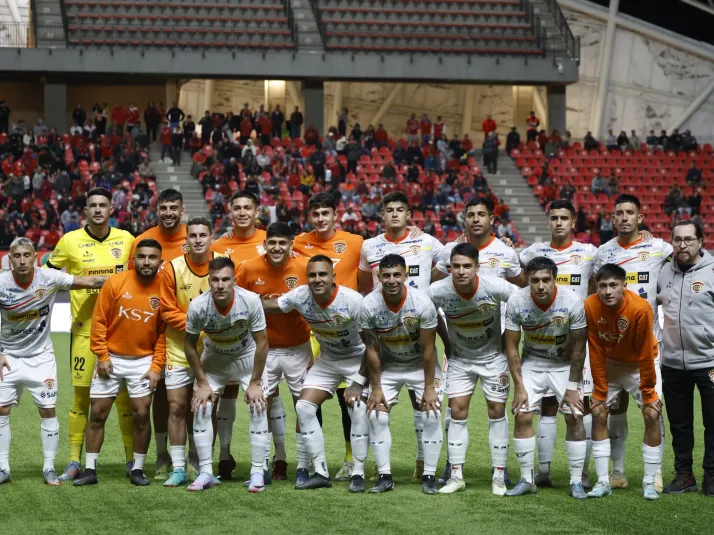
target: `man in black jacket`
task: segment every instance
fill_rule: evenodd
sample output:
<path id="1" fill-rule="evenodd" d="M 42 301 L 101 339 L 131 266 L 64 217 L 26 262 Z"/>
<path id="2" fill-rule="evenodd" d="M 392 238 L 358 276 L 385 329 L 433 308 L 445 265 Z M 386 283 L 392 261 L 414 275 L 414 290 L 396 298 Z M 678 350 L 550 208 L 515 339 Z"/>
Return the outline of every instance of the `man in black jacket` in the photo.
<path id="1" fill-rule="evenodd" d="M 166 113 L 166 117 L 172 130 L 173 131 L 178 128 L 185 117 L 184 111 L 178 107 L 176 102 L 173 102 L 172 106 Z"/>
<path id="2" fill-rule="evenodd" d="M 172 160 L 174 165 L 179 166 L 181 165 L 181 155 L 183 144 L 183 134 L 180 128 L 176 126 L 173 130 L 171 139 L 172 155 Z"/>
<path id="3" fill-rule="evenodd" d="M 72 115 L 73 121 L 77 123 L 78 126 L 83 127 L 86 121 L 86 112 L 83 108 L 81 104 L 78 104 L 74 110 Z"/>
<path id="4" fill-rule="evenodd" d="M 284 115 L 280 108 L 280 105 L 276 105 L 275 110 L 271 114 L 272 125 L 272 129 L 271 138 L 281 138 L 282 128 L 284 121 Z"/>

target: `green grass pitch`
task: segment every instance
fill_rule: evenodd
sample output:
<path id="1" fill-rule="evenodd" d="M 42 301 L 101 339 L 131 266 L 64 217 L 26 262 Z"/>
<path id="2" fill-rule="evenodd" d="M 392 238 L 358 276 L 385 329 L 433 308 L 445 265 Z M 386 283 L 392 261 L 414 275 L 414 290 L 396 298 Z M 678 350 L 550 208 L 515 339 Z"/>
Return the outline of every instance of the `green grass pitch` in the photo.
<path id="1" fill-rule="evenodd" d="M 241 484 L 248 471 L 247 409 L 240 399 L 232 450 L 238 461 L 237 480 L 203 493 L 192 494 L 183 489 L 165 489 L 155 482 L 148 488 L 133 488 L 124 476 L 124 456 L 114 412 L 109 420 L 99 466 L 100 485 L 76 489 L 67 483 L 58 489 L 44 486 L 41 474 L 42 459 L 37 410 L 26 392 L 22 405 L 12 411 L 11 424 L 13 437 L 11 455 L 13 483 L 0 487 L 1 533 L 136 533 L 169 534 L 206 532 L 211 533 L 410 533 L 562 534 L 709 533 L 714 512 L 714 500 L 698 494 L 664 496 L 657 502 L 646 502 L 640 497 L 642 420 L 633 402 L 630 409 L 627 470 L 631 488 L 615 492 L 611 498 L 578 502 L 568 497 L 568 469 L 563 445 L 565 426 L 560 420 L 553 469 L 555 488 L 542 490 L 536 495 L 512 499 L 495 497 L 490 494 L 490 460 L 487 437 L 488 426 L 484 400 L 478 391 L 473 400 L 469 424 L 470 441 L 465 472 L 467 491 L 450 496 L 422 496 L 419 486 L 409 483 L 414 464 L 415 446 L 411 409 L 406 392 L 392 414 L 394 492 L 383 495 L 349 495 L 346 483 L 334 483 L 332 489 L 301 492 L 294 490 L 292 481 L 274 483 L 262 494 L 250 495 Z M 58 362 L 60 392 L 57 409 L 61 427 L 61 442 L 56 468 L 63 470 L 68 458 L 67 414 L 72 400 L 69 372 L 69 335 L 53 335 Z M 332 399 L 323 406 L 326 445 L 331 474 L 342 465 L 344 449 L 338 403 Z M 702 431 L 700 414 L 696 414 L 697 424 L 696 478 L 701 479 Z M 292 480 L 295 466 L 294 433 L 287 432 L 289 476 Z M 668 436 L 664 479 L 668 480 L 673 459 Z M 508 465 L 514 481 L 519 475 L 518 465 L 511 451 Z M 154 448 L 151 444 L 146 473 L 153 476 Z M 288 430 L 295 424 L 295 413 L 288 410 Z M 445 461 L 445 440 L 439 470 Z M 371 473 L 374 464 L 368 460 L 367 472 Z M 591 480 L 596 477 L 591 463 Z"/>

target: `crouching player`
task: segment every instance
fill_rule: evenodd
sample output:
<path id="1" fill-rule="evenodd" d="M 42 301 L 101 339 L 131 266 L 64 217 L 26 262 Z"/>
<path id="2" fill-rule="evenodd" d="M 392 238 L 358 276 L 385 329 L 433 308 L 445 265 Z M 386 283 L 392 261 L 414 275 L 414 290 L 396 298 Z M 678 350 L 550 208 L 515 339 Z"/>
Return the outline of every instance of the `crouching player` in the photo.
<path id="1" fill-rule="evenodd" d="M 60 486 L 54 464 L 59 442 L 59 426 L 55 410 L 56 398 L 58 393 L 55 356 L 50 338 L 50 320 L 57 290 L 100 289 L 106 278 L 74 276 L 56 270 L 36 267 L 37 262 L 35 246 L 30 239 L 22 237 L 14 240 L 10 247 L 10 261 L 13 269 L 0 272 L 0 310 L 1 324 L 0 359 L 0 484 L 11 481 L 9 461 L 11 435 L 9 419 L 12 406 L 19 403 L 23 390 L 27 388 L 39 410 L 42 448 L 44 458 L 43 475 L 46 484 L 53 486 Z"/>
<path id="2" fill-rule="evenodd" d="M 135 269 L 117 274 L 109 278 L 100 293 L 93 312 L 91 332 L 91 351 L 98 356 L 90 390 L 91 414 L 86 433 L 85 472 L 73 482 L 74 486 L 97 485 L 97 461 L 104 438 L 104 427 L 115 399 L 121 389 L 125 384 L 131 401 L 134 426 L 133 438 L 134 464 L 130 473 L 131 484 L 147 487 L 151 482 L 145 477 L 143 470 L 151 435 L 150 410 L 153 392 L 156 388 L 166 359 L 165 326 L 160 316 L 159 281 L 157 273 L 162 261 L 162 247 L 155 239 L 145 239 L 138 243 L 133 260 Z"/>
<path id="3" fill-rule="evenodd" d="M 642 446 L 644 469 L 642 492 L 644 499 L 657 500 L 660 496 L 655 489 L 655 477 L 659 464 L 661 437 L 659 419 L 661 412 L 661 392 L 657 391 L 656 385 L 661 385 L 659 367 L 654 364 L 658 353 L 658 346 L 653 329 L 654 314 L 648 302 L 626 288 L 626 270 L 615 264 L 605 264 L 596 274 L 597 294 L 591 295 L 585 302 L 591 365 L 594 387 L 591 406 L 593 417 L 592 437 L 593 441 L 593 455 L 598 481 L 588 496 L 593 497 L 603 497 L 612 494 L 608 473 L 611 449 L 607 423 L 609 408 L 623 391 L 631 394 L 642 409 L 645 426 L 644 440 Z"/>
<path id="4" fill-rule="evenodd" d="M 235 265 L 229 257 L 218 257 L 209 262 L 209 282 L 210 290 L 190 302 L 186 320 L 185 355 L 195 378 L 194 393 L 192 401 L 194 442 L 197 450 L 200 471 L 197 479 L 188 487 L 188 491 L 200 491 L 214 486 L 215 482 L 212 471 L 213 442 L 214 430 L 211 418 L 212 406 L 229 383 L 239 383 L 245 393 L 245 402 L 249 405 L 250 417 L 251 469 L 249 487 L 249 492 L 262 492 L 264 488 L 263 463 L 268 442 L 268 430 L 267 409 L 263 383 L 268 344 L 265 318 L 260 299 L 257 295 L 234 285 Z M 197 348 L 201 332 L 205 332 L 203 355 L 199 356 Z"/>

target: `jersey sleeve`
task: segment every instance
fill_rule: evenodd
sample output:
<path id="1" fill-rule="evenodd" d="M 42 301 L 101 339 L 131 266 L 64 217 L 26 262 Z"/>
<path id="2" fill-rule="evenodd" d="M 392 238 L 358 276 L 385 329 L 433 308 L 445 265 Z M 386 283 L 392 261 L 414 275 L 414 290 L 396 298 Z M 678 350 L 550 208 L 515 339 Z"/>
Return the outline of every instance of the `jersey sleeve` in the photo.
<path id="1" fill-rule="evenodd" d="M 662 255 L 663 261 L 666 261 L 673 253 L 673 248 L 671 244 L 663 240 L 662 241 Z"/>
<path id="2" fill-rule="evenodd" d="M 513 331 L 520 331 L 521 327 L 517 310 L 517 295 L 515 294 L 508 299 L 506 308 L 505 317 L 505 329 Z"/>
<path id="3" fill-rule="evenodd" d="M 436 265 L 436 269 L 445 274 L 449 274 L 450 260 L 449 256 L 450 254 L 451 248 L 448 247 L 444 247 L 438 260 Z"/>
<path id="4" fill-rule="evenodd" d="M 46 263 L 47 266 L 52 268 L 59 269 L 65 268 L 69 262 L 69 245 L 67 235 L 64 235 L 57 244 L 55 248 Z"/>
<path id="5" fill-rule="evenodd" d="M 501 279 L 497 279 L 497 285 L 495 293 L 494 291 L 494 296 L 499 301 L 507 303 L 511 296 L 515 294 L 519 289 L 519 287 L 507 281 Z"/>
<path id="6" fill-rule="evenodd" d="M 360 251 L 360 255 L 359 268 L 361 271 L 370 272 L 372 271 L 368 260 L 368 255 L 366 242 L 363 243 Z"/>
<path id="7" fill-rule="evenodd" d="M 166 324 L 178 330 L 185 330 L 186 315 L 178 306 L 176 295 L 176 284 L 173 265 L 170 262 L 161 267 L 159 272 L 160 282 L 160 311 L 162 318 Z"/>
<path id="8" fill-rule="evenodd" d="M 604 255 L 602 251 L 602 247 L 597 250 L 597 251 L 594 258 L 593 270 L 593 274 L 597 274 L 597 273 L 601 268 L 604 264 Z"/>
<path id="9" fill-rule="evenodd" d="M 521 251 L 519 255 L 518 256 L 519 262 L 522 266 L 526 266 L 528 263 L 530 259 L 530 247 Z"/>
<path id="10" fill-rule="evenodd" d="M 365 302 L 364 301 L 360 308 L 360 314 L 359 323 L 362 330 L 367 330 L 374 329 L 374 325 L 372 317 L 369 311 Z"/>
<path id="11" fill-rule="evenodd" d="M 443 255 L 443 252 L 445 248 L 443 244 L 438 240 L 436 238 L 432 238 L 432 263 L 437 265 Z"/>
<path id="12" fill-rule="evenodd" d="M 287 313 L 295 310 L 297 302 L 302 299 L 304 286 L 300 286 L 278 297 L 277 302 L 278 306 L 283 313 Z"/>
<path id="13" fill-rule="evenodd" d="M 363 329 L 361 321 L 362 313 L 362 302 L 361 295 L 357 294 L 360 298 L 359 300 L 355 300 L 351 302 L 349 307 L 350 311 L 350 316 L 357 328 L 357 332 L 362 332 Z"/>
<path id="14" fill-rule="evenodd" d="M 267 327 L 264 311 L 259 297 L 256 295 L 254 298 L 250 299 L 249 319 L 251 332 L 259 332 L 265 330 Z"/>
<path id="15" fill-rule="evenodd" d="M 576 304 L 575 302 L 569 309 L 569 320 L 570 330 L 575 330 L 585 328 L 587 327 L 587 321 L 586 319 L 583 301 L 578 297 Z"/>
<path id="16" fill-rule="evenodd" d="M 75 276 L 60 271 L 54 270 L 51 274 L 54 278 L 54 283 L 57 288 L 61 290 L 69 290 L 74 283 Z"/>
<path id="17" fill-rule="evenodd" d="M 97 355 L 99 363 L 109 360 L 109 354 L 107 337 L 109 328 L 112 303 L 115 301 L 114 292 L 114 287 L 113 280 L 110 278 L 104 285 L 100 291 L 93 310 L 90 335 L 90 348 L 91 352 Z"/>
<path id="18" fill-rule="evenodd" d="M 434 285 L 430 285 L 426 290 L 425 292 L 427 296 L 431 299 L 434 304 L 435 307 L 438 308 L 441 306 L 441 301 L 438 293 L 434 291 Z"/>
<path id="19" fill-rule="evenodd" d="M 605 350 L 600 341 L 598 334 L 598 328 L 595 318 L 599 315 L 593 308 L 599 306 L 589 299 L 584 307 L 588 324 L 588 346 L 590 369 L 593 380 L 593 398 L 599 401 L 606 401 L 608 389 L 606 370 L 606 361 Z"/>
<path id="20" fill-rule="evenodd" d="M 511 278 L 519 276 L 522 270 L 519 259 L 518 254 L 515 249 L 511 249 L 510 260 L 510 264 L 506 271 L 506 277 Z"/>
<path id="21" fill-rule="evenodd" d="M 201 320 L 201 316 L 199 308 L 194 301 L 189 304 L 188 310 L 186 314 L 185 325 L 185 329 L 186 333 L 194 335 L 199 335 L 203 329 L 203 326 Z"/>
<path id="22" fill-rule="evenodd" d="M 420 316 L 420 329 L 429 329 L 436 328 L 438 323 L 437 316 L 437 312 L 435 307 L 433 303 L 429 300 L 424 300 Z"/>
<path id="23" fill-rule="evenodd" d="M 236 266 L 236 285 L 247 290 L 251 290 L 247 286 L 247 281 L 246 272 L 243 268 L 243 263 L 241 263 Z"/>

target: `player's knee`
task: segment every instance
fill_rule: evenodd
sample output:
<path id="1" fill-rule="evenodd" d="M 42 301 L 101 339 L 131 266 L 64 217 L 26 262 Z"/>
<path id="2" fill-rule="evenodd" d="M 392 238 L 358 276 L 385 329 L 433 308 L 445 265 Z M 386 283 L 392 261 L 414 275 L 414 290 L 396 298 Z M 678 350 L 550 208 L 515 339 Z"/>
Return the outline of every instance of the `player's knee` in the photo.
<path id="1" fill-rule="evenodd" d="M 650 407 L 646 407 L 643 411 L 643 415 L 646 425 L 659 425 L 659 412 L 654 409 Z"/>
<path id="2" fill-rule="evenodd" d="M 103 424 L 107 419 L 109 415 L 111 408 L 111 403 L 107 406 L 103 399 L 93 402 L 92 403 L 90 417 L 90 422 L 96 424 Z"/>
<path id="3" fill-rule="evenodd" d="M 55 407 L 51 407 L 47 408 L 47 407 L 42 408 L 43 407 L 39 408 L 39 413 L 40 417 L 44 419 L 48 418 L 52 418 L 56 417 L 56 412 Z M 4 416 L 7 414 L 3 414 L 1 409 L 0 411 L 0 416 Z M 8 409 L 8 413 L 9 415 L 9 411 Z"/>
<path id="4" fill-rule="evenodd" d="M 489 419 L 499 419 L 505 417 L 505 403 L 491 401 L 487 401 L 487 410 Z M 468 415 L 468 406 L 466 409 L 464 417 L 456 417 L 456 419 L 465 419 Z M 452 418 L 454 413 L 452 408 Z"/>
<path id="5" fill-rule="evenodd" d="M 547 416 L 549 417 L 556 416 L 558 411 L 559 405 L 556 397 L 552 396 L 543 398 L 541 406 L 541 416 Z"/>
<path id="6" fill-rule="evenodd" d="M 4 406 L 0 407 L 0 416 L 8 416 L 10 415 L 12 406 L 10 405 L 6 405 L 8 406 Z"/>
<path id="7" fill-rule="evenodd" d="M 366 419 L 366 403 L 361 402 L 359 403 L 354 403 L 352 407 L 347 408 L 349 415 L 352 420 L 358 419 L 363 420 L 361 419 Z"/>
<path id="8" fill-rule="evenodd" d="M 602 425 L 607 426 L 607 421 L 609 412 L 607 408 L 602 404 L 592 408 L 592 412 L 593 422 Z"/>
<path id="9" fill-rule="evenodd" d="M 86 414 L 89 410 L 91 401 L 90 400 L 90 387 L 75 386 L 74 388 L 73 405 L 71 410 L 74 412 L 80 412 Z"/>
<path id="10" fill-rule="evenodd" d="M 173 420 L 184 420 L 186 413 L 186 406 L 184 402 L 178 401 L 169 401 L 169 417 Z"/>
<path id="11" fill-rule="evenodd" d="M 534 417 L 533 412 L 529 412 L 519 411 L 515 416 L 515 423 L 516 427 L 521 428 L 527 428 L 532 427 Z M 452 416 L 453 418 L 453 411 Z"/>
<path id="12" fill-rule="evenodd" d="M 296 411 L 299 423 L 300 422 L 304 425 L 311 420 L 316 418 L 317 412 L 317 405 L 307 401 L 303 400 L 298 400 L 295 406 Z"/>

